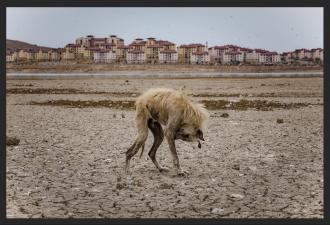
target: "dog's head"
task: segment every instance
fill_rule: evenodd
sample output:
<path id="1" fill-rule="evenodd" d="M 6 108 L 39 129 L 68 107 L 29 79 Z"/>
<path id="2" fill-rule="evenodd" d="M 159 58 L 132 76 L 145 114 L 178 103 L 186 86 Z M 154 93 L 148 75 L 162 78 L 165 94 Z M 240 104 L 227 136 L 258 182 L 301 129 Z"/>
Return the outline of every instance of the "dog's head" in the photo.
<path id="1" fill-rule="evenodd" d="M 203 132 L 201 128 L 191 124 L 184 124 L 176 131 L 175 138 L 176 139 L 180 139 L 184 141 L 191 142 L 199 142 L 199 140 L 200 140 L 204 141 Z"/>

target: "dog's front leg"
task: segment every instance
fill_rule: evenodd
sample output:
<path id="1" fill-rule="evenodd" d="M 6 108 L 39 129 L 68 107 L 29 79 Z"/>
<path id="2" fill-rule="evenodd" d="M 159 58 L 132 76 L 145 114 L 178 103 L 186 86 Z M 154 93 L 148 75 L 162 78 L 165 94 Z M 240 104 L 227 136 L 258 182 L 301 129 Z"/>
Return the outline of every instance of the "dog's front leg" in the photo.
<path id="1" fill-rule="evenodd" d="M 175 132 L 177 129 L 179 123 L 175 122 L 177 121 L 171 121 L 173 122 L 169 123 L 165 131 L 165 136 L 167 140 L 169 147 L 173 160 L 174 167 L 175 167 L 179 176 L 183 176 L 187 175 L 187 172 L 183 171 L 180 166 L 179 160 L 176 149 L 175 144 Z"/>

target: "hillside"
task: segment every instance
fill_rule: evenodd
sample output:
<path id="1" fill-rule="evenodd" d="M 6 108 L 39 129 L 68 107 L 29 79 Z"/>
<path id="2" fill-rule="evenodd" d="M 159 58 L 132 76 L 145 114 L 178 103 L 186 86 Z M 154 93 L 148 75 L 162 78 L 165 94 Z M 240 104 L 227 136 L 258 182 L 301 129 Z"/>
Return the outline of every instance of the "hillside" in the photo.
<path id="1" fill-rule="evenodd" d="M 6 49 L 14 50 L 19 49 L 29 50 L 27 49 L 37 50 L 41 49 L 46 50 L 52 49 L 52 48 L 41 46 L 36 45 L 25 42 L 20 41 L 16 40 L 11 40 L 7 39 L 6 42 Z"/>

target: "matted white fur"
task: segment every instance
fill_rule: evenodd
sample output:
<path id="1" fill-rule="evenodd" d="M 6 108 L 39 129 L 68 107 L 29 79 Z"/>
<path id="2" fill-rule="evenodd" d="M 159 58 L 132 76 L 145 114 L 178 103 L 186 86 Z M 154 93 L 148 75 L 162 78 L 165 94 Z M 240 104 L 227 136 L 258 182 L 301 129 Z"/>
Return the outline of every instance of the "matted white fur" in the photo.
<path id="1" fill-rule="evenodd" d="M 135 103 L 136 107 L 137 113 L 141 113 L 137 111 L 139 110 L 144 111 L 144 109 L 153 108 L 157 108 L 160 114 L 160 119 L 163 125 L 167 122 L 166 119 L 161 117 L 162 115 L 167 116 L 165 112 L 171 110 L 171 108 L 176 109 L 182 109 L 182 123 L 186 123 L 193 124 L 201 129 L 205 121 L 209 118 L 209 114 L 203 105 L 198 103 L 194 103 L 188 99 L 188 97 L 182 92 L 167 88 L 153 88 L 148 90 L 138 97 Z M 175 110 L 178 112 L 180 110 Z"/>

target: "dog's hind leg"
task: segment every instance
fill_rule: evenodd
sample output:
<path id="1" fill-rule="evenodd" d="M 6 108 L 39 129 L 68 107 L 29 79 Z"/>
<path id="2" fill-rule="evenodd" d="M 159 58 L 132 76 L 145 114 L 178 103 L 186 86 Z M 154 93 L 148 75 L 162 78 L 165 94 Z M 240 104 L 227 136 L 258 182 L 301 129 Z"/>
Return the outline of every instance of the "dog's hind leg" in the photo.
<path id="1" fill-rule="evenodd" d="M 125 172 L 128 173 L 129 171 L 130 161 L 133 156 L 138 152 L 141 147 L 143 147 L 148 135 L 147 115 L 148 114 L 142 113 L 144 112 L 139 112 L 136 117 L 138 134 L 135 141 L 131 147 L 126 151 L 126 159 Z"/>
<path id="2" fill-rule="evenodd" d="M 164 139 L 164 134 L 163 130 L 161 126 L 158 122 L 151 119 L 149 119 L 148 122 L 148 126 L 152 133 L 154 137 L 154 141 L 152 146 L 148 154 L 154 164 L 159 171 L 161 172 L 165 171 L 165 172 L 169 171 L 167 168 L 163 167 L 161 167 L 156 159 L 156 152 L 159 147 Z"/>

